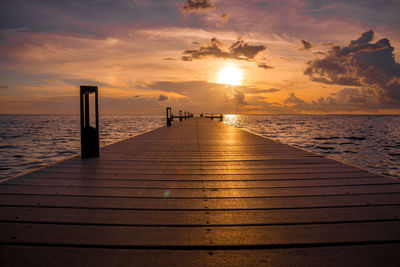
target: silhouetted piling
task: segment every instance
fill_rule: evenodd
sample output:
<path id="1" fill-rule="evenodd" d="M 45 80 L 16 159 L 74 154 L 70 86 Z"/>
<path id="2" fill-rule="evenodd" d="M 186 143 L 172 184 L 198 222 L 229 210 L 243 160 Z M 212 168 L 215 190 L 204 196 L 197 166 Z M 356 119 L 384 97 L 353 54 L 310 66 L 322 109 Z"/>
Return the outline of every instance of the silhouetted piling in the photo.
<path id="1" fill-rule="evenodd" d="M 80 86 L 80 118 L 81 124 L 81 157 L 86 158 L 99 157 L 99 126 L 98 103 L 98 90 L 97 86 Z M 89 95 L 94 93 L 95 99 L 95 112 L 96 128 L 90 126 L 90 116 Z"/>
<path id="2" fill-rule="evenodd" d="M 170 126 L 171 126 L 171 107 L 167 107 L 166 110 L 166 117 L 167 127 Z"/>

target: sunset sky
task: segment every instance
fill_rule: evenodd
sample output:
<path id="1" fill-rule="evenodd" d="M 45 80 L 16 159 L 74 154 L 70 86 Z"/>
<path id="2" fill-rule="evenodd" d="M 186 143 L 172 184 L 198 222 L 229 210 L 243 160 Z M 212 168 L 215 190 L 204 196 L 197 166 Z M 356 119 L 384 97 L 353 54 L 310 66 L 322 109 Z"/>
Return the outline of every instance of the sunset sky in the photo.
<path id="1" fill-rule="evenodd" d="M 281 1 L 267 0 L 86 0 L 15 0 L 0 2 L 0 113 L 79 113 L 79 85 L 99 85 L 100 111 L 106 113 L 164 114 L 166 106 L 195 113 L 208 112 L 266 114 L 305 113 L 367 113 L 400 114 L 400 0 L 355 0 L 351 1 L 293 0 Z"/>

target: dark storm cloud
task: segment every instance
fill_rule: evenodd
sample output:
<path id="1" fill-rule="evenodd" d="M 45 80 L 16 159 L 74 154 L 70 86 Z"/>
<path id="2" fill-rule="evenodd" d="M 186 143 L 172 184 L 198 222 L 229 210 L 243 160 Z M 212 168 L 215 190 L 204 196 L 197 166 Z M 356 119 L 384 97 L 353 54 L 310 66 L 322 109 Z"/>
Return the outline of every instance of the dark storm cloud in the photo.
<path id="1" fill-rule="evenodd" d="M 301 50 L 308 50 L 312 48 L 313 47 L 312 43 L 305 40 L 300 40 L 300 42 L 302 46 L 300 49 Z"/>
<path id="2" fill-rule="evenodd" d="M 161 94 L 158 99 L 158 101 L 164 101 L 168 100 L 168 96 L 166 96 L 162 94 Z"/>
<path id="3" fill-rule="evenodd" d="M 211 1 L 207 0 L 187 0 L 187 3 L 182 5 L 181 11 L 188 13 L 193 12 L 199 12 L 204 11 L 209 9 L 214 8 L 214 4 Z"/>
<path id="4" fill-rule="evenodd" d="M 230 45 L 228 49 L 224 49 L 224 43 L 216 38 L 212 38 L 209 43 L 200 47 L 196 49 L 184 51 L 185 56 L 182 57 L 182 60 L 186 61 L 190 61 L 193 59 L 202 59 L 210 57 L 221 58 L 228 59 L 228 58 L 232 59 L 252 61 L 256 57 L 258 53 L 266 49 L 266 47 L 262 45 L 251 45 L 246 42 L 240 38 L 235 42 Z"/>
<path id="5" fill-rule="evenodd" d="M 374 32 L 371 30 L 362 34 L 362 36 L 356 40 L 351 41 L 349 45 L 344 47 L 336 46 L 332 47 L 322 59 L 315 59 L 308 62 L 304 74 L 309 76 L 311 80 L 328 84 L 333 84 L 351 86 L 364 87 L 373 91 L 380 98 L 382 103 L 391 101 L 400 102 L 400 64 L 395 62 L 394 54 L 393 53 L 394 49 L 391 45 L 389 40 L 385 38 L 381 39 L 374 43 L 372 41 Z"/>
<path id="6" fill-rule="evenodd" d="M 272 66 L 270 66 L 264 63 L 259 63 L 258 66 L 260 68 L 267 69 L 265 70 L 270 69 L 275 68 Z"/>

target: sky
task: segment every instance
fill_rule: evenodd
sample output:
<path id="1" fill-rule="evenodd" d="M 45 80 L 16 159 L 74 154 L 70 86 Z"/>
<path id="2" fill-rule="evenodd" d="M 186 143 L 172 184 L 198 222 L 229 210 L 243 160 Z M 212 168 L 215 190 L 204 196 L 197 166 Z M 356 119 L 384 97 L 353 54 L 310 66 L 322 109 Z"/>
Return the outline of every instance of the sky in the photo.
<path id="1" fill-rule="evenodd" d="M 114 114 L 164 114 L 166 106 L 172 106 L 172 111 L 185 110 L 194 113 L 257 114 L 400 114 L 400 66 L 398 56 L 400 48 L 400 1 L 396 0 L 324 0 L 180 0 L 8 0 L 0 1 L 0 113 L 66 114 L 79 113 L 79 85 L 94 85 L 99 87 L 100 112 Z M 228 69 L 233 70 L 225 79 L 220 76 Z"/>

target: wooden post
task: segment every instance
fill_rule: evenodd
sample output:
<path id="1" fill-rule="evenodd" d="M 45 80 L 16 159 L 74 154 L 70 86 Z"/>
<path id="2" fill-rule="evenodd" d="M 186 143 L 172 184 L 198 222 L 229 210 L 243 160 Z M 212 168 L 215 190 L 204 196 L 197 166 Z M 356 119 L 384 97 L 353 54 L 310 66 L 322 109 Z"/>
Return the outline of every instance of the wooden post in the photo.
<path id="1" fill-rule="evenodd" d="M 182 111 L 180 109 L 179 114 L 179 119 L 181 123 L 182 120 Z"/>
<path id="2" fill-rule="evenodd" d="M 80 86 L 80 105 L 81 139 L 81 157 L 84 158 L 99 157 L 99 125 L 98 102 L 98 86 Z M 90 126 L 90 116 L 89 95 L 94 93 L 95 97 L 95 121 L 96 128 Z"/>
<path id="3" fill-rule="evenodd" d="M 170 126 L 171 126 L 171 107 L 167 107 L 166 110 L 166 115 L 167 127 Z"/>

